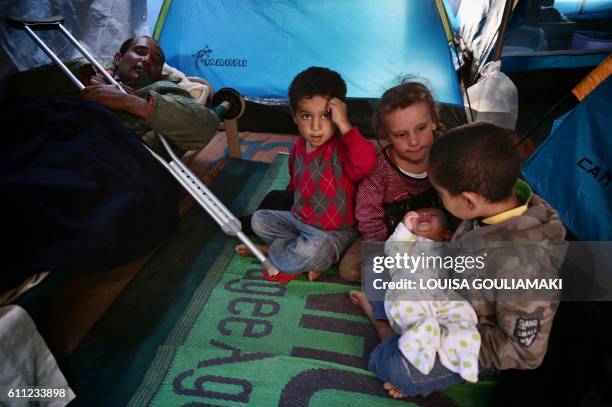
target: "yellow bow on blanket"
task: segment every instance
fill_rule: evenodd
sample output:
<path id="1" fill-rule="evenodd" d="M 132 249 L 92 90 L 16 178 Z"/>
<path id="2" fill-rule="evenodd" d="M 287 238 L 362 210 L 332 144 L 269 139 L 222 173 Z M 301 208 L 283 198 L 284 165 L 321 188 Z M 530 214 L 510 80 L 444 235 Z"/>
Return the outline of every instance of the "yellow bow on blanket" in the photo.
<path id="1" fill-rule="evenodd" d="M 438 354 L 441 364 L 450 370 L 459 374 L 467 381 L 474 382 L 478 381 L 478 357 L 481 339 L 476 327 L 477 317 L 471 305 L 465 301 L 395 301 L 388 308 L 388 313 L 391 325 L 396 332 L 400 333 L 399 346 L 400 350 L 409 362 L 423 374 L 428 374 L 432 369 Z"/>

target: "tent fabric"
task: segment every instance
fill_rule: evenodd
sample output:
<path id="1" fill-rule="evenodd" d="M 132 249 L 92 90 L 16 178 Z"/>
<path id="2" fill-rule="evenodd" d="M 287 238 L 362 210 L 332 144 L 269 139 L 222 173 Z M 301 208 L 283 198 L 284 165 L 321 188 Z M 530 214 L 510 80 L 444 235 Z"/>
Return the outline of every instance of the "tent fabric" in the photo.
<path id="1" fill-rule="evenodd" d="M 523 175 L 533 188 L 559 212 L 562 220 L 579 239 L 589 241 L 612 240 L 612 172 L 612 137 L 610 137 L 609 116 L 612 109 L 612 77 L 609 76 L 578 105 L 555 122 L 550 136 L 534 153 L 527 162 L 523 170 Z"/>
<path id="2" fill-rule="evenodd" d="M 155 31 L 158 24 L 163 23 L 162 21 L 165 17 L 165 15 L 162 19 L 162 13 L 166 13 L 163 10 L 164 3 L 169 3 L 170 1 L 166 2 L 163 0 L 147 0 L 147 15 L 149 30 L 149 35 L 157 38 L 159 35 L 155 35 Z"/>
<path id="3" fill-rule="evenodd" d="M 9 27 L 5 22 L 7 16 L 37 18 L 45 18 L 61 14 L 65 19 L 64 25 L 99 62 L 112 57 L 124 40 L 135 35 L 148 35 L 146 0 L 91 0 L 87 1 L 69 0 L 0 0 L 0 67 L 0 79 L 14 72 L 49 63 L 50 59 L 44 53 L 23 30 Z M 60 58 L 68 60 L 81 56 L 78 52 L 59 31 L 38 31 L 37 33 Z"/>
<path id="4" fill-rule="evenodd" d="M 546 2 L 535 0 L 514 0 L 511 22 L 505 34 L 505 42 L 502 55 L 502 71 L 509 72 L 541 70 L 545 69 L 593 67 L 600 63 L 611 50 L 608 33 L 596 27 L 606 26 L 604 19 L 610 19 L 611 15 L 608 10 L 612 9 L 612 0 L 559 0 Z M 475 70 L 479 72 L 492 56 L 503 15 L 506 0 L 443 0 L 454 30 L 472 52 Z M 586 23 L 599 18 L 599 23 L 592 26 L 595 31 L 576 31 L 578 26 L 573 18 Z M 583 10 L 578 14 L 573 14 L 563 17 L 561 13 L 565 10 Z M 549 12 L 540 14 L 533 11 L 541 9 Z M 564 18 L 569 16 L 571 21 Z"/>
<path id="5" fill-rule="evenodd" d="M 573 20 L 600 18 L 610 18 L 612 15 L 612 0 L 556 0 L 553 5 L 562 12 L 569 18 Z"/>
<path id="6" fill-rule="evenodd" d="M 438 9 L 434 1 L 389 0 L 383 7 L 368 0 L 318 1 L 281 1 L 256 0 L 248 1 L 183 0 L 171 2 L 159 40 L 165 51 L 168 63 L 189 75 L 205 77 L 216 88 L 232 86 L 248 97 L 263 98 L 286 98 L 291 79 L 299 72 L 312 65 L 325 66 L 341 73 L 347 83 L 349 98 L 378 98 L 403 75 L 410 74 L 427 80 L 433 89 L 437 100 L 462 106 L 463 101 Z"/>
<path id="7" fill-rule="evenodd" d="M 560 69 L 583 68 L 596 66 L 608 56 L 608 52 L 587 53 L 580 51 L 566 51 L 548 52 L 544 51 L 540 52 L 535 51 L 527 53 L 504 53 L 501 59 L 504 72 L 519 72 L 550 69 Z"/>
<path id="8" fill-rule="evenodd" d="M 612 7 L 612 0 L 565 0 L 561 1 L 523 0 L 513 14 L 510 29 L 506 32 L 502 56 L 504 72 L 519 72 L 550 69 L 575 69 L 597 66 L 612 50 L 612 42 L 609 31 L 610 17 L 593 11 Z M 580 21 L 575 20 L 579 14 L 567 14 L 568 10 L 580 10 Z"/>

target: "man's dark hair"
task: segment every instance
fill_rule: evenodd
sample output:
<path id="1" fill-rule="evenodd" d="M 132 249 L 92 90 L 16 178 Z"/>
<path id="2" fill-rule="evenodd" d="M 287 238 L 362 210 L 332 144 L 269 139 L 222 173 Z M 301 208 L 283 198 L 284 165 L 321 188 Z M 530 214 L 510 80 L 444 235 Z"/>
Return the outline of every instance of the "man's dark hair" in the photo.
<path id="1" fill-rule="evenodd" d="M 435 182 L 445 189 L 453 196 L 458 195 L 463 192 L 474 192 L 493 203 L 501 201 L 511 196 L 514 185 L 520 173 L 520 158 L 511 138 L 513 131 L 504 129 L 488 122 L 476 122 L 454 128 L 435 141 L 429 155 L 429 174 Z"/>
<path id="2" fill-rule="evenodd" d="M 346 83 L 338 73 L 327 68 L 314 66 L 306 69 L 294 77 L 289 88 L 289 99 L 292 110 L 296 111 L 299 100 L 303 98 L 310 98 L 314 96 L 321 96 L 339 99 L 345 101 L 346 94 L 347 90 Z"/>
<path id="3" fill-rule="evenodd" d="M 123 42 L 118 52 L 123 55 L 132 45 L 135 40 L 139 38 L 146 38 L 151 40 L 156 44 L 163 59 L 163 62 L 165 62 L 165 55 L 158 41 L 152 37 L 148 36 L 135 36 L 137 37 L 133 37 L 129 38 Z"/>

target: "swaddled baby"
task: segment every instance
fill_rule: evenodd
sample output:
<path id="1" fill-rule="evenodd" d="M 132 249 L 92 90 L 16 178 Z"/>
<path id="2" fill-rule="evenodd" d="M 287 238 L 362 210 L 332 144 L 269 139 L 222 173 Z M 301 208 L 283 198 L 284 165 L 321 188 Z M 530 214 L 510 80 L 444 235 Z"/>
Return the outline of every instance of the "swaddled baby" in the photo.
<path id="1" fill-rule="evenodd" d="M 469 302 L 465 301 L 456 293 L 445 293 L 440 290 L 412 291 L 394 289 L 386 291 L 385 300 L 385 309 L 390 324 L 394 331 L 401 336 L 398 343 L 400 350 L 406 359 L 423 374 L 428 374 L 432 369 L 437 355 L 440 359 L 440 363 L 450 370 L 459 374 L 467 381 L 476 382 L 478 377 L 478 355 L 480 347 L 480 336 L 476 328 L 477 316 Z M 394 256 L 403 251 L 412 256 L 442 256 L 442 249 L 439 244 L 426 242 L 448 241 L 452 235 L 445 216 L 441 210 L 434 208 L 424 208 L 407 214 L 387 241 L 385 247 L 386 256 Z M 442 278 L 442 270 L 417 268 L 416 270 L 400 269 L 390 269 L 392 281 L 431 277 Z"/>

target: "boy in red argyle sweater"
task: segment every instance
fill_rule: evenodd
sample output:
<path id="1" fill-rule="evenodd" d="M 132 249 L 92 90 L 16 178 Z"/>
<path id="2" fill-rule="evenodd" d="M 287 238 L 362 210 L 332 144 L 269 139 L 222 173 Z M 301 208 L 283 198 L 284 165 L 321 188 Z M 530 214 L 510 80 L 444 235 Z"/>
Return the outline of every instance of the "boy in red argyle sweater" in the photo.
<path id="1" fill-rule="evenodd" d="M 294 193 L 294 203 L 290 211 L 259 210 L 254 213 L 251 223 L 252 230 L 267 244 L 262 248 L 279 271 L 275 276 L 264 271 L 264 278 L 285 283 L 306 272 L 310 281 L 315 280 L 322 271 L 339 261 L 341 255 L 358 235 L 354 210 L 356 185 L 376 164 L 376 154 L 374 146 L 362 136 L 359 130 L 351 125 L 347 116 L 347 107 L 344 101 L 347 89 L 344 81 L 338 73 L 326 68 L 310 67 L 296 76 L 290 85 L 289 96 L 293 119 L 301 136 L 290 152 L 289 163 L 290 182 L 287 189 Z"/>

